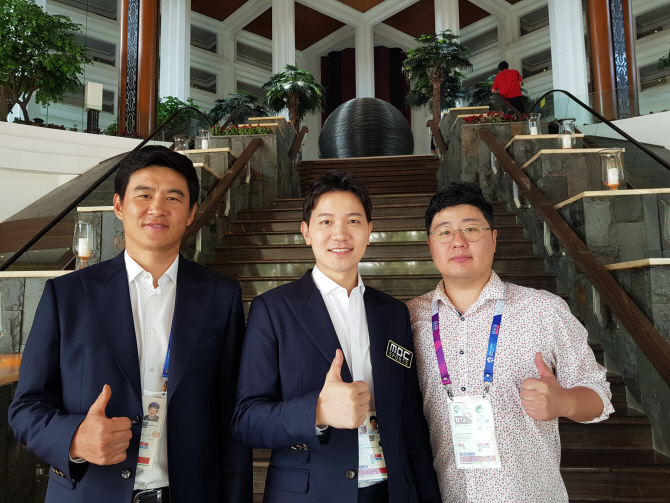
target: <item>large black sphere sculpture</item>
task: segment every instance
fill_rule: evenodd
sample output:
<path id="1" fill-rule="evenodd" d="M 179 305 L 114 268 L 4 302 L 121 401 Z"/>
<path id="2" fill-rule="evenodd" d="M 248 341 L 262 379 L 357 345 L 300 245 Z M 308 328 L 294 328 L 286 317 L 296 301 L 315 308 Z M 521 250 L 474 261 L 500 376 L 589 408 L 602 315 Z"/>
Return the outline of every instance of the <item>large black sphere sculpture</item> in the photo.
<path id="1" fill-rule="evenodd" d="M 412 155 L 414 150 L 413 137 L 410 125 L 400 111 L 388 102 L 374 98 L 358 98 L 346 102 L 334 110 L 325 122 L 319 137 L 319 146 L 320 158 L 343 158 L 406 155 Z"/>

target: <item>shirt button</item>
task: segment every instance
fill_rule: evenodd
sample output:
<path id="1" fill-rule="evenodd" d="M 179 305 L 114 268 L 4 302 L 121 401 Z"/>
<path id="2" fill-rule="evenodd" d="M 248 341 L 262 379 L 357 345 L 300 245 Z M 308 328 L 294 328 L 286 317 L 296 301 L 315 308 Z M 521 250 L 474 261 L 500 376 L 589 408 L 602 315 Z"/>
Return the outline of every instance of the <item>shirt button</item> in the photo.
<path id="1" fill-rule="evenodd" d="M 128 469 L 124 469 L 121 473 L 122 478 L 127 479 L 129 479 L 130 478 L 132 474 L 130 470 Z"/>
<path id="2" fill-rule="evenodd" d="M 462 355 L 465 353 L 463 352 L 465 351 L 461 350 L 458 352 Z"/>
<path id="3" fill-rule="evenodd" d="M 461 391 L 466 391 L 466 387 L 461 387 Z"/>
<path id="4" fill-rule="evenodd" d="M 148 370 L 150 370 L 150 372 L 154 372 L 154 367 L 152 367 Z"/>
<path id="5" fill-rule="evenodd" d="M 355 471 L 350 469 L 346 471 L 346 477 L 351 480 L 352 479 L 354 479 L 356 475 L 356 473 Z"/>
<path id="6" fill-rule="evenodd" d="M 152 327 L 150 330 L 151 333 L 154 333 L 155 331 L 154 327 L 153 329 Z"/>
<path id="7" fill-rule="evenodd" d="M 460 318 L 461 321 L 465 321 L 465 318 L 463 317 Z"/>
<path id="8" fill-rule="evenodd" d="M 132 419 L 132 424 L 135 425 L 139 425 L 141 421 L 141 417 L 139 415 L 135 415 Z"/>

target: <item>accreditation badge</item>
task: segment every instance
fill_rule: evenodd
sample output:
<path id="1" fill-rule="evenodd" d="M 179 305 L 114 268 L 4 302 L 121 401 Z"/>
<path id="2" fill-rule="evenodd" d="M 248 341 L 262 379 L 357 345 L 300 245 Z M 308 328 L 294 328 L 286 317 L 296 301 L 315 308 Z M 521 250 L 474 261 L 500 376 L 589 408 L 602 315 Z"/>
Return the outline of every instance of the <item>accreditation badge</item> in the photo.
<path id="1" fill-rule="evenodd" d="M 144 396 L 142 398 L 144 416 L 143 417 L 137 466 L 149 471 L 153 470 L 158 445 L 160 441 L 165 421 L 167 401 L 166 397 Z"/>
<path id="2" fill-rule="evenodd" d="M 382 481 L 388 478 L 384 455 L 382 449 L 381 438 L 379 432 L 379 424 L 376 416 L 375 411 L 368 411 L 366 415 L 366 419 L 363 425 L 359 426 L 358 430 L 359 464 L 358 477 L 360 481 Z"/>
<path id="3" fill-rule="evenodd" d="M 500 457 L 497 445 L 491 400 L 480 396 L 461 396 L 448 401 L 449 409 L 449 415 L 457 469 L 488 469 L 501 467 Z"/>

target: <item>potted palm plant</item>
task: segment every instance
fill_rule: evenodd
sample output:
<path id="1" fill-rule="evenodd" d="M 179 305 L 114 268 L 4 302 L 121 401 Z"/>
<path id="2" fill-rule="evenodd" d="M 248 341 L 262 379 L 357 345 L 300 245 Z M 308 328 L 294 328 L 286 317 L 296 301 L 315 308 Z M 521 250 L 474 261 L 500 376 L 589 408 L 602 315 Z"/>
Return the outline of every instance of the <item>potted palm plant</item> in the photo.
<path id="1" fill-rule="evenodd" d="M 239 106 L 245 106 L 249 108 L 241 109 L 231 122 L 235 125 L 239 125 L 241 123 L 245 123 L 250 116 L 259 117 L 265 117 L 269 116 L 269 110 L 262 99 L 244 90 L 237 90 L 236 94 L 230 94 L 229 98 L 216 100 L 215 105 L 210 112 L 210 117 L 213 123 L 217 123 L 223 119 L 229 117 Z"/>
<path id="2" fill-rule="evenodd" d="M 321 102 L 325 99 L 325 89 L 317 82 L 309 71 L 293 65 L 286 65 L 284 71 L 274 74 L 268 82 L 263 85 L 263 89 L 267 89 L 267 100 L 269 108 L 275 113 L 287 108 L 289 112 L 289 119 L 292 123 L 297 134 L 300 129 L 300 123 L 306 115 L 324 110 Z"/>

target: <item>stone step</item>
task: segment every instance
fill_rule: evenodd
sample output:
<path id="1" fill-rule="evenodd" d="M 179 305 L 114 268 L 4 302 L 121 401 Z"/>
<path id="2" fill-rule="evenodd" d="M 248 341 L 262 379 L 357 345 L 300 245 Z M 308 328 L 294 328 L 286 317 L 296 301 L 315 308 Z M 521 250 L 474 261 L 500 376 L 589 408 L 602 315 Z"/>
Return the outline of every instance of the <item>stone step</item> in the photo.
<path id="1" fill-rule="evenodd" d="M 612 416 L 607 421 L 591 424 L 580 424 L 566 418 L 559 419 L 559 427 L 562 449 L 599 449 L 606 445 L 608 449 L 653 449 L 652 435 L 650 422 L 646 416 Z"/>
<path id="2" fill-rule="evenodd" d="M 397 204 L 422 204 L 427 207 L 434 193 L 426 192 L 428 193 L 410 193 L 389 195 L 385 194 L 375 195 L 371 196 L 373 208 L 378 205 Z M 275 199 L 271 201 L 271 208 L 298 208 L 302 210 L 304 198 L 286 198 L 284 199 Z"/>
<path id="3" fill-rule="evenodd" d="M 435 289 L 441 278 L 440 274 L 424 275 L 379 275 L 363 276 L 364 285 L 375 288 L 393 296 L 418 296 Z M 277 277 L 237 277 L 241 284 L 243 296 L 259 295 L 271 289 L 290 282 L 298 280 L 301 276 L 279 276 Z M 516 273 L 500 275 L 502 279 L 524 286 L 552 291 L 556 291 L 556 276 L 552 273 L 538 273 L 532 274 Z"/>
<path id="4" fill-rule="evenodd" d="M 245 210 L 239 211 L 237 217 L 238 221 L 247 220 L 260 221 L 260 220 L 291 219 L 302 219 L 303 212 L 302 207 L 287 208 L 283 207 L 276 208 Z M 377 205 L 372 207 L 372 220 L 374 224 L 376 218 L 381 217 L 403 217 L 416 216 L 425 217 L 427 205 L 422 203 L 413 203 L 407 204 L 403 203 L 389 204 Z M 515 215 L 506 211 L 495 211 L 499 208 L 494 207 L 494 223 L 497 217 L 509 218 Z"/>
<path id="5" fill-rule="evenodd" d="M 302 218 L 296 218 L 278 219 L 238 220 L 231 222 L 231 233 L 255 232 L 272 231 L 299 231 Z M 412 229 L 422 230 L 425 237 L 425 219 L 424 215 L 407 216 L 377 216 L 373 209 L 373 230 Z M 502 213 L 500 214 L 494 214 L 494 226 L 505 225 L 514 225 L 517 223 L 516 218 L 512 213 Z M 302 210 L 292 210 L 300 213 L 302 216 Z"/>
<path id="6" fill-rule="evenodd" d="M 247 260 L 260 261 L 272 261 L 288 259 L 293 260 L 313 260 L 313 253 L 311 247 L 304 245 L 260 245 L 258 246 L 238 246 L 218 247 L 215 252 L 215 262 L 221 262 Z M 423 242 L 411 242 L 407 243 L 373 243 L 367 247 L 364 258 L 371 259 L 383 259 L 396 258 L 403 259 L 407 257 L 430 258 L 429 247 Z M 496 258 L 503 258 L 513 257 L 522 255 L 526 256 L 534 254 L 532 242 L 522 240 L 510 240 L 508 241 L 498 241 L 496 249 Z"/>
<path id="7" fill-rule="evenodd" d="M 306 243 L 301 233 L 297 232 L 271 231 L 265 231 L 263 232 L 231 233 L 224 236 L 224 247 L 231 246 L 263 245 L 302 244 Z M 402 229 L 389 229 L 382 231 L 372 231 L 370 238 L 370 243 L 397 242 L 420 242 L 425 243 L 427 238 L 425 229 L 420 230 Z M 497 240 L 521 240 L 524 236 L 524 227 L 520 225 L 513 225 L 511 226 L 501 226 L 497 228 Z"/>
<path id="8" fill-rule="evenodd" d="M 277 276 L 292 276 L 301 275 L 314 267 L 314 258 L 302 261 L 292 260 L 258 262 L 249 260 L 207 263 L 208 267 L 234 278 L 258 276 L 270 277 Z M 407 257 L 402 260 L 372 260 L 366 259 L 360 262 L 358 268 L 361 275 L 403 274 L 408 276 L 426 274 L 439 274 L 431 258 L 413 258 Z M 508 258 L 494 259 L 493 268 L 498 274 L 509 273 L 545 273 L 544 261 L 539 257 L 533 256 L 509 257 Z"/>

